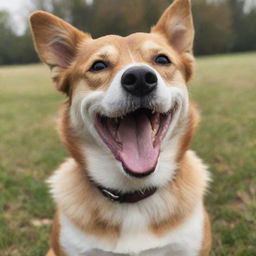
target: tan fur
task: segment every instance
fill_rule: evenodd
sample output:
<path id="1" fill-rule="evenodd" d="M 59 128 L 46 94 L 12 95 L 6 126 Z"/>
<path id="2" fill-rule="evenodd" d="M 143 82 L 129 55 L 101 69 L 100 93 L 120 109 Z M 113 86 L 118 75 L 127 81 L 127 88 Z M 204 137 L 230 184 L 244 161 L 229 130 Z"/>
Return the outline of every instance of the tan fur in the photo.
<path id="1" fill-rule="evenodd" d="M 211 229 L 210 221 L 208 213 L 205 210 L 204 215 L 204 238 L 202 242 L 202 248 L 200 252 L 200 256 L 205 256 L 209 255 L 211 247 L 212 242 Z"/>
<path id="2" fill-rule="evenodd" d="M 68 100 L 63 106 L 61 111 L 60 116 L 58 124 L 58 131 L 63 143 L 66 147 L 73 158 L 83 167 L 86 161 L 86 160 L 82 154 L 80 144 L 77 137 L 76 137 L 74 132 L 70 124 L 70 118 L 69 111 L 70 103 Z"/>
<path id="3" fill-rule="evenodd" d="M 54 189 L 53 193 L 56 201 L 61 202 L 58 206 L 61 211 L 82 231 L 93 236 L 99 237 L 108 241 L 114 244 L 119 235 L 120 229 L 120 224 L 115 222 L 114 214 L 116 205 L 101 197 L 99 191 L 95 189 L 86 177 L 86 173 L 80 169 L 76 162 L 70 159 L 56 171 L 54 175 L 49 182 L 53 185 Z M 191 151 L 184 156 L 175 178 L 169 183 L 168 188 L 170 192 L 177 200 L 177 204 L 171 206 L 174 210 L 170 213 L 168 218 L 163 220 L 154 220 L 151 225 L 151 231 L 160 237 L 173 230 L 184 221 L 192 214 L 195 207 L 194 202 L 200 198 L 202 199 L 207 187 L 208 176 L 204 176 L 200 169 L 204 167 L 200 159 L 195 156 Z M 209 251 L 211 238 L 207 213 L 205 213 L 204 238 L 202 246 L 202 253 Z M 60 251 L 58 241 L 59 229 L 58 218 L 55 219 L 52 236 L 52 246 L 57 255 L 63 255 Z M 108 232 L 104 232 L 107 228 Z"/>
<path id="4" fill-rule="evenodd" d="M 185 76 L 185 80 L 189 79 L 192 73 L 191 60 L 193 63 L 193 57 L 185 58 L 186 54 L 178 55 L 165 38 L 158 33 L 147 34 L 145 33 L 135 33 L 125 38 L 118 36 L 106 36 L 93 41 L 89 36 L 77 30 L 69 31 L 71 26 L 57 18 L 57 24 L 53 15 L 48 15 L 44 18 L 40 11 L 39 15 L 33 15 L 31 19 L 34 35 L 34 41 L 37 46 L 37 50 L 43 61 L 55 69 L 53 78 L 57 85 L 58 89 L 67 93 L 71 96 L 71 90 L 70 85 L 82 79 L 86 79 L 86 83 L 91 90 L 99 89 L 103 90 L 107 88 L 114 74 L 118 72 L 122 68 L 131 62 L 131 52 L 134 61 L 148 64 L 153 66 L 163 77 L 168 82 L 172 81 L 174 72 L 182 72 Z M 47 46 L 52 42 L 47 43 L 42 38 L 51 38 L 51 34 L 56 35 L 55 30 L 68 26 L 65 29 L 66 34 L 62 34 L 59 40 L 63 40 L 67 37 L 73 38 L 73 40 L 68 40 L 67 44 L 75 46 L 74 53 L 77 57 L 70 66 L 66 67 L 58 63 L 58 59 L 51 50 Z M 93 62 L 100 58 L 113 63 L 114 69 L 108 69 L 100 74 L 92 74 L 88 71 Z M 152 54 L 156 55 L 162 53 L 167 55 L 173 64 L 167 69 L 156 65 L 153 61 Z M 148 51 L 143 50 L 143 47 L 138 48 L 138 45 L 142 45 L 148 41 L 154 42 L 159 46 Z M 108 42 L 116 51 L 116 53 L 111 50 L 100 56 L 96 54 L 101 48 L 105 47 Z M 56 23 L 56 28 L 49 30 L 43 30 L 42 35 L 36 31 L 40 31 L 40 25 L 49 23 L 51 28 Z"/>
<path id="5" fill-rule="evenodd" d="M 58 209 L 55 214 L 54 221 L 53 221 L 51 237 L 51 247 L 53 250 L 53 254 L 54 252 L 59 256 L 66 256 L 61 247 L 59 243 L 60 230 L 61 228 L 60 223 Z"/>
<path id="6" fill-rule="evenodd" d="M 114 244 L 120 235 L 121 229 L 121 224 L 115 213 L 119 205 L 114 204 L 102 196 L 98 190 L 90 181 L 87 168 L 87 160 L 79 139 L 71 125 L 70 108 L 74 96 L 83 90 L 87 93 L 98 90 L 103 91 L 107 90 L 115 74 L 127 65 L 135 62 L 144 63 L 153 67 L 161 76 L 167 84 L 184 84 L 190 80 L 193 74 L 194 60 L 192 53 L 194 31 L 189 0 L 175 0 L 173 4 L 166 10 L 156 25 L 152 28 L 151 33 L 137 33 L 124 37 L 110 35 L 93 40 L 91 36 L 76 29 L 62 20 L 50 14 L 41 11 L 34 13 L 31 17 L 31 25 L 35 46 L 42 61 L 49 65 L 52 71 L 52 77 L 58 89 L 68 95 L 68 99 L 64 106 L 60 116 L 59 125 L 59 132 L 64 144 L 73 158 L 66 161 L 55 173 L 49 181 L 58 209 L 55 218 L 52 231 L 51 249 L 46 256 L 65 256 L 59 242 L 60 230 L 60 213 L 62 213 L 84 233 L 100 238 Z M 173 230 L 190 217 L 195 208 L 194 201 L 202 202 L 207 185 L 208 178 L 201 160 L 188 150 L 196 127 L 199 120 L 199 115 L 194 104 L 190 103 L 188 120 L 180 142 L 178 154 L 176 159 L 178 166 L 175 177 L 171 180 L 166 188 L 169 194 L 174 196 L 176 202 L 168 202 L 173 210 L 166 214 L 165 219 L 152 218 L 149 229 L 157 236 L 161 237 Z M 205 211 L 204 220 L 204 236 L 200 256 L 208 256 L 211 244 L 211 236 L 208 216 Z M 99 59 L 111 64 L 101 72 L 90 72 L 91 65 Z M 159 54 L 164 54 L 171 60 L 171 65 L 167 66 L 157 65 L 153 59 Z M 90 147 L 93 140 L 86 138 L 82 146 Z"/>
<path id="7" fill-rule="evenodd" d="M 76 29 L 72 26 L 60 19 L 55 16 L 45 12 L 39 11 L 31 15 L 30 21 L 34 43 L 37 51 L 42 61 L 49 65 L 51 69 L 57 67 L 57 71 L 52 79 L 56 82 L 57 88 L 59 90 L 67 93 L 69 88 L 64 80 L 66 68 L 73 60 L 78 51 L 79 44 L 82 40 L 89 39 L 90 36 Z M 60 56 L 56 55 L 56 51 L 53 50 L 53 46 L 62 42 L 68 54 L 68 58 L 63 61 L 62 62 Z"/>
<path id="8" fill-rule="evenodd" d="M 196 104 L 192 102 L 190 102 L 189 117 L 188 116 L 187 126 L 182 138 L 179 149 L 179 152 L 177 156 L 177 161 L 179 164 L 182 160 L 185 153 L 188 149 L 190 146 L 192 138 L 194 134 L 196 128 L 200 120 L 200 116 L 196 107 Z"/>
<path id="9" fill-rule="evenodd" d="M 50 249 L 46 255 L 47 256 L 56 256 L 56 255 L 52 249 Z"/>
<path id="10" fill-rule="evenodd" d="M 152 32 L 159 33 L 164 35 L 168 38 L 170 43 L 177 51 L 181 52 L 191 52 L 193 45 L 194 33 L 193 22 L 190 10 L 191 1 L 183 1 L 177 0 L 168 8 L 167 8 L 156 25 L 152 28 Z"/>
<path id="11" fill-rule="evenodd" d="M 84 232 L 99 237 L 103 238 L 112 242 L 115 242 L 120 232 L 120 224 L 114 222 L 111 214 L 113 209 L 111 210 L 112 204 L 102 197 L 99 191 L 92 184 L 89 180 L 85 171 L 73 160 L 70 159 L 60 167 L 51 178 L 49 181 L 50 185 L 54 188 L 53 193 L 55 196 L 55 201 L 59 202 L 58 206 L 61 211 Z M 103 230 L 108 230 L 107 233 Z"/>
<path id="12" fill-rule="evenodd" d="M 159 236 L 162 236 L 174 229 L 188 218 L 193 212 L 196 206 L 194 202 L 203 197 L 206 190 L 209 177 L 204 174 L 201 170 L 205 168 L 200 159 L 195 156 L 192 152 L 187 152 L 181 161 L 179 169 L 177 170 L 175 178 L 169 183 L 168 188 L 171 194 L 174 195 L 177 200 L 178 204 L 173 206 L 175 210 L 170 214 L 169 218 L 153 223 L 151 227 L 153 232 Z"/>

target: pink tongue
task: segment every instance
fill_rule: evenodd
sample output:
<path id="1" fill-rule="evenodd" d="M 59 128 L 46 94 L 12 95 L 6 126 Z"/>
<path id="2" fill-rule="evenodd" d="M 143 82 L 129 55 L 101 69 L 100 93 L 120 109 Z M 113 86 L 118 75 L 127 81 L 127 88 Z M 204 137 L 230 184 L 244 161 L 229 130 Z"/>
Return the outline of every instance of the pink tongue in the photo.
<path id="1" fill-rule="evenodd" d="M 128 115 L 121 121 L 119 129 L 119 136 L 122 142 L 122 149 L 120 153 L 120 157 L 123 164 L 130 171 L 137 174 L 143 174 L 154 170 L 158 159 L 159 153 L 159 147 L 153 147 L 153 143 L 151 135 L 152 134 L 152 130 L 150 122 L 147 116 L 143 113 L 139 113 L 135 115 L 137 116 Z"/>

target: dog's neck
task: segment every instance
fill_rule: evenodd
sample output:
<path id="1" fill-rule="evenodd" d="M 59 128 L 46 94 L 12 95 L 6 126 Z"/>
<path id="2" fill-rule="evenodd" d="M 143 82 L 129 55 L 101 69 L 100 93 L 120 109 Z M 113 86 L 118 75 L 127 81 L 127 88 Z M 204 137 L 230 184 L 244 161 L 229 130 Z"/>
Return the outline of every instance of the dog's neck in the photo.
<path id="1" fill-rule="evenodd" d="M 174 179 L 171 180 L 166 187 L 160 188 L 151 196 L 146 199 L 133 204 L 122 204 L 113 202 L 104 196 L 100 192 L 89 180 L 85 171 L 81 169 L 74 159 L 69 160 L 61 166 L 49 180 L 51 188 L 52 194 L 58 206 L 59 211 L 70 219 L 76 225 L 85 232 L 99 236 L 105 239 L 109 239 L 109 232 L 107 236 L 104 231 L 107 227 L 111 232 L 111 239 L 118 239 L 123 225 L 127 220 L 127 216 L 138 216 L 132 219 L 131 228 L 136 226 L 141 227 L 141 219 L 148 228 L 157 233 L 167 231 L 174 225 L 186 218 L 185 213 L 189 214 L 193 211 L 195 204 L 201 200 L 207 184 L 207 174 L 205 171 L 205 167 L 197 157 L 191 152 L 187 152 L 184 157 L 176 174 Z M 167 226 L 164 230 L 162 226 Z"/>
<path id="2" fill-rule="evenodd" d="M 149 197 L 153 195 L 157 190 L 157 188 L 155 187 L 151 187 L 144 189 L 123 193 L 117 190 L 104 187 L 100 185 L 97 185 L 95 182 L 91 181 L 99 190 L 102 194 L 104 196 L 110 200 L 115 202 L 122 203 L 136 203 Z"/>

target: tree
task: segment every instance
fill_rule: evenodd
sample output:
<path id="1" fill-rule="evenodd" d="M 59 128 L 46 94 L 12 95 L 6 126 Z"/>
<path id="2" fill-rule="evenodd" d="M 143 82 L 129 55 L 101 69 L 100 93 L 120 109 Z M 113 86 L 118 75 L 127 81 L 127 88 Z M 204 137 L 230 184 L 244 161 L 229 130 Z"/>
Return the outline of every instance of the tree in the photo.
<path id="1" fill-rule="evenodd" d="M 0 14 L 0 32 L 1 36 L 0 45 L 0 65 L 4 64 L 8 64 L 13 63 L 14 59 L 14 55 L 12 51 L 12 47 L 14 43 L 15 39 L 15 35 L 11 28 L 10 23 L 10 18 L 8 13 L 4 11 L 1 11 Z"/>
<path id="2" fill-rule="evenodd" d="M 195 29 L 196 30 L 195 45 L 194 49 L 196 54 L 204 54 L 222 53 L 229 52 L 233 48 L 234 42 L 234 32 L 232 26 L 232 15 L 231 10 L 227 4 L 222 2 L 214 2 L 208 3 L 203 0 L 194 0 L 193 8 Z"/>
<path id="3" fill-rule="evenodd" d="M 228 2 L 229 6 L 232 11 L 233 29 L 236 33 L 234 41 L 234 45 L 233 50 L 236 51 L 241 51 L 256 50 L 256 6 L 254 5 L 251 6 L 251 9 L 245 11 L 245 1 L 241 0 L 228 0 Z"/>

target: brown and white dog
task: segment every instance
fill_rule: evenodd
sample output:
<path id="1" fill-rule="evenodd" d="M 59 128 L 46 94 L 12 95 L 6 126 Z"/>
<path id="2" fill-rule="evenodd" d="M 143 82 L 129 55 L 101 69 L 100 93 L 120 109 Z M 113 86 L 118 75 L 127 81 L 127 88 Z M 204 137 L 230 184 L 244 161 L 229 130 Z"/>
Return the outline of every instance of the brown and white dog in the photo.
<path id="1" fill-rule="evenodd" d="M 110 35 L 96 39 L 76 29 L 62 20 L 46 12 L 38 11 L 31 16 L 31 25 L 35 46 L 42 61 L 50 66 L 58 90 L 65 93 L 68 99 L 64 106 L 60 120 L 60 134 L 72 157 L 60 166 L 49 180 L 52 195 L 57 205 L 57 209 L 52 231 L 51 248 L 47 255 L 66 256 L 116 256 L 120 255 L 155 256 L 205 256 L 209 254 L 211 243 L 210 224 L 203 203 L 203 197 L 207 187 L 208 175 L 205 165 L 189 148 L 191 139 L 198 120 L 197 109 L 189 102 L 187 83 L 191 78 L 194 62 L 192 51 L 194 33 L 190 0 L 175 0 L 152 29 L 150 33 L 135 33 L 125 37 Z"/>

